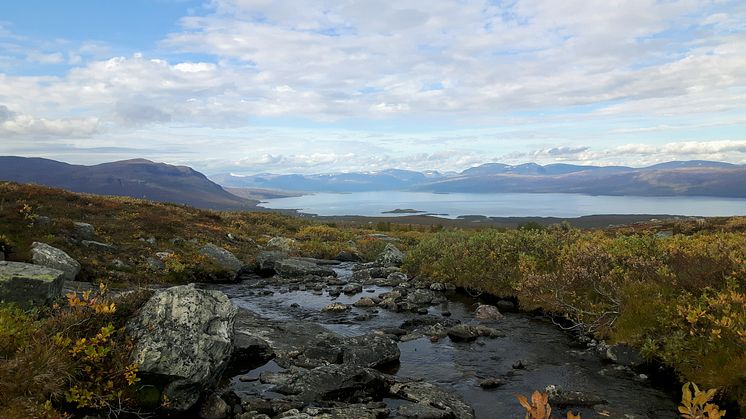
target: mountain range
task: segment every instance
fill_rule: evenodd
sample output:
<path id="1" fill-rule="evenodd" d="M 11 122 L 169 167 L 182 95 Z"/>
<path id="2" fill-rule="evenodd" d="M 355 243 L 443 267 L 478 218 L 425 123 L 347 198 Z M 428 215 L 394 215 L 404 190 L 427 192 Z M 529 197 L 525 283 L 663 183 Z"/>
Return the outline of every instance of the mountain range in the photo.
<path id="1" fill-rule="evenodd" d="M 83 192 L 103 195 L 128 196 L 156 201 L 183 204 L 201 208 L 228 210 L 254 209 L 257 201 L 242 198 L 228 192 L 202 174 L 186 166 L 176 166 L 139 159 L 121 161 L 90 166 L 74 165 L 47 159 L 0 156 L 0 179 L 22 183 L 32 183 L 61 188 L 76 192 Z"/>
<path id="2" fill-rule="evenodd" d="M 47 159 L 0 156 L 0 180 L 39 184 L 81 192 L 105 195 L 126 196 L 212 209 L 231 210 L 255 209 L 259 199 L 275 198 L 313 192 L 334 192 L 341 193 L 390 190 L 453 193 L 459 192 L 486 193 L 508 192 L 517 193 L 578 193 L 598 195 L 673 196 L 708 196 L 746 198 L 746 165 L 706 161 L 673 161 L 642 168 L 559 164 L 540 165 L 533 163 L 514 165 L 488 163 L 459 172 L 442 173 L 433 171 L 423 172 L 393 169 L 371 172 L 302 175 L 298 174 L 283 175 L 267 174 L 244 176 L 229 174 L 221 174 L 208 177 L 190 167 L 176 166 L 139 159 L 120 161 L 90 166 L 74 165 Z"/>
<path id="3" fill-rule="evenodd" d="M 746 197 L 746 165 L 696 160 L 692 161 L 673 161 L 640 168 L 621 166 L 599 166 L 560 164 L 541 165 L 534 163 L 515 165 L 489 163 L 467 169 L 459 173 L 420 172 L 394 169 L 372 172 L 303 175 L 297 174 L 284 175 L 266 174 L 244 176 L 232 174 L 221 174 L 210 176 L 214 181 L 227 187 L 238 188 L 254 188 L 300 192 L 356 192 L 390 190 L 402 190 L 444 193 L 466 192 L 479 193 L 511 192 L 516 193 L 578 193 L 600 195 Z"/>

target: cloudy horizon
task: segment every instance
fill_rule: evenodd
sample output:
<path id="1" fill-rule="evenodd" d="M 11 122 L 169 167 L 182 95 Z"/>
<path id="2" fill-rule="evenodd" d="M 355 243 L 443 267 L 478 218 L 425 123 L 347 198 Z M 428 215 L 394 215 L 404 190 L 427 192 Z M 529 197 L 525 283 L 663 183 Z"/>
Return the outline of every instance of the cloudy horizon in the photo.
<path id="1" fill-rule="evenodd" d="M 135 0 L 114 5 L 90 0 L 67 2 L 32 0 L 6 5 L 0 20 L 0 155 L 36 156 L 85 165 L 137 157 L 190 166 L 206 173 L 318 173 L 388 169 L 458 171 L 487 162 L 518 164 L 527 162 L 643 166 L 665 161 L 700 159 L 746 164 L 746 3 L 737 1 L 649 0 L 598 2 L 536 0 L 492 1 L 369 1 L 211 0 Z M 42 18 L 34 10 L 47 9 Z"/>

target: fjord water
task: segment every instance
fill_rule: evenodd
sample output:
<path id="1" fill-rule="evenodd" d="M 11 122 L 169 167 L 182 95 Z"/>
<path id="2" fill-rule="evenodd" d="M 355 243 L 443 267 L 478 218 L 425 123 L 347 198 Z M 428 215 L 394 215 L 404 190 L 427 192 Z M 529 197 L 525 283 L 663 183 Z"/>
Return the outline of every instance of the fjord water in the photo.
<path id="1" fill-rule="evenodd" d="M 600 214 L 662 214 L 692 216 L 721 216 L 746 215 L 746 198 L 735 198 L 684 196 L 667 197 L 647 196 L 596 196 L 579 194 L 535 193 L 459 193 L 439 194 L 423 192 L 379 191 L 375 192 L 335 193 L 320 193 L 262 201 L 261 206 L 274 209 L 296 209 L 302 212 L 326 216 L 356 215 L 361 216 L 400 216 L 409 214 L 383 214 L 396 209 L 412 209 L 451 218 L 468 215 L 481 215 L 495 217 L 522 217 L 531 216 L 554 217 L 575 217 Z"/>

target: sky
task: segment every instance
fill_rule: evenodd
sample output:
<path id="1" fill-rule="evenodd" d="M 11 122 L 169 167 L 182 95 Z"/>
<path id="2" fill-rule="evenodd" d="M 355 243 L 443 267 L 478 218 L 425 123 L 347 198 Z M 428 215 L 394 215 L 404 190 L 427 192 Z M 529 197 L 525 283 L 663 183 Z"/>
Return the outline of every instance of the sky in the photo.
<path id="1" fill-rule="evenodd" d="M 701 159 L 746 163 L 746 3 L 742 0 L 522 0 L 500 1 L 440 0 L 126 0 L 0 0 L 0 155 L 44 157 L 82 165 L 134 158 L 189 165 L 206 173 L 319 173 L 400 169 L 454 171 L 489 162 L 516 164 L 528 162 L 642 166 L 663 161 Z"/>

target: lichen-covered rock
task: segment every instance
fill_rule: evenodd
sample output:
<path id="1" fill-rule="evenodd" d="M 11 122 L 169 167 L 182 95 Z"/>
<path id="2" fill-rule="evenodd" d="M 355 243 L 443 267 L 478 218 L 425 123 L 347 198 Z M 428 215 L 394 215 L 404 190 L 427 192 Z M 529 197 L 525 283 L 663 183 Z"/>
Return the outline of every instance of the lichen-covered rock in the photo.
<path id="1" fill-rule="evenodd" d="M 351 307 L 345 304 L 341 303 L 330 303 L 325 306 L 322 310 L 322 311 L 327 312 L 343 312 L 351 309 Z"/>
<path id="2" fill-rule="evenodd" d="M 32 261 L 34 264 L 59 270 L 64 273 L 64 279 L 70 281 L 74 281 L 81 268 L 79 263 L 65 252 L 61 250 L 44 243 L 38 242 L 34 242 L 31 247 Z"/>
<path id="3" fill-rule="evenodd" d="M 372 298 L 368 297 L 363 297 L 356 301 L 353 305 L 356 307 L 367 308 L 376 306 L 376 303 Z"/>
<path id="4" fill-rule="evenodd" d="M 404 260 L 405 255 L 397 248 L 392 243 L 388 243 L 382 252 L 378 257 L 376 261 L 379 264 L 385 266 L 401 266 Z"/>
<path id="5" fill-rule="evenodd" d="M 24 309 L 39 304 L 44 304 L 61 297 L 65 273 L 59 270 L 37 265 L 16 262 L 0 261 L 0 302 L 15 303 Z"/>
<path id="6" fill-rule="evenodd" d="M 458 419 L 475 419 L 475 414 L 473 408 L 467 404 L 459 396 L 427 382 L 402 382 L 400 383 L 394 383 L 390 388 L 390 393 L 395 396 L 417 403 L 436 408 L 444 411 L 449 414 L 447 417 Z"/>
<path id="7" fill-rule="evenodd" d="M 351 282 L 347 284 L 342 288 L 342 292 L 349 295 L 352 295 L 360 293 L 364 290 L 363 289 L 362 285 L 358 283 Z"/>
<path id="8" fill-rule="evenodd" d="M 231 357 L 234 319 L 237 311 L 223 292 L 197 289 L 192 285 L 173 287 L 157 292 L 141 309 L 137 316 L 128 323 L 127 330 L 136 343 L 132 353 L 132 361 L 137 363 L 144 379 L 151 378 L 154 384 L 164 384 L 163 392 L 169 399 L 171 408 L 177 411 L 189 410 L 198 400 L 202 391 L 215 385 Z"/>
<path id="9" fill-rule="evenodd" d="M 223 269 L 234 274 L 235 274 L 242 268 L 243 264 L 234 254 L 227 250 L 211 243 L 209 243 L 200 248 L 200 254 L 210 259 L 211 260 Z"/>
<path id="10" fill-rule="evenodd" d="M 325 276 L 336 276 L 335 270 L 327 266 L 320 266 L 314 263 L 296 258 L 288 258 L 280 260 L 274 262 L 274 269 L 277 273 L 279 275 L 286 278 L 296 278 L 310 275 Z"/>
<path id="11" fill-rule="evenodd" d="M 293 239 L 282 237 L 273 237 L 267 242 L 267 247 L 279 250 L 285 252 L 291 252 L 295 246 L 296 241 Z"/>
<path id="12" fill-rule="evenodd" d="M 288 258 L 288 254 L 286 252 L 276 251 L 262 251 L 257 255 L 256 260 L 257 269 L 258 273 L 267 276 L 271 275 L 275 273 L 275 262 Z"/>
<path id="13" fill-rule="evenodd" d="M 308 402 L 331 401 L 349 402 L 354 403 L 364 401 L 370 397 L 381 399 L 387 392 L 387 380 L 383 374 L 375 370 L 351 364 L 332 364 L 318 367 L 294 377 L 285 384 L 275 387 L 273 391 L 286 395 L 292 395 L 295 399 Z"/>
<path id="14" fill-rule="evenodd" d="M 500 312 L 497 307 L 490 305 L 486 305 L 480 304 L 475 311 L 475 319 L 482 321 L 495 321 L 499 320 L 503 318 L 503 316 Z"/>
<path id="15" fill-rule="evenodd" d="M 80 222 L 74 222 L 73 224 L 75 236 L 81 239 L 91 240 L 96 238 L 96 233 L 95 229 L 91 224 Z"/>
<path id="16" fill-rule="evenodd" d="M 344 339 L 342 354 L 342 362 L 366 367 L 375 368 L 394 363 L 399 361 L 400 355 L 400 351 L 396 342 L 387 337 L 378 335 L 364 335 Z"/>
<path id="17" fill-rule="evenodd" d="M 409 419 L 447 419 L 452 417 L 450 412 L 433 407 L 423 403 L 414 403 L 410 404 L 405 404 L 399 407 L 397 413 L 398 413 L 397 417 Z"/>

